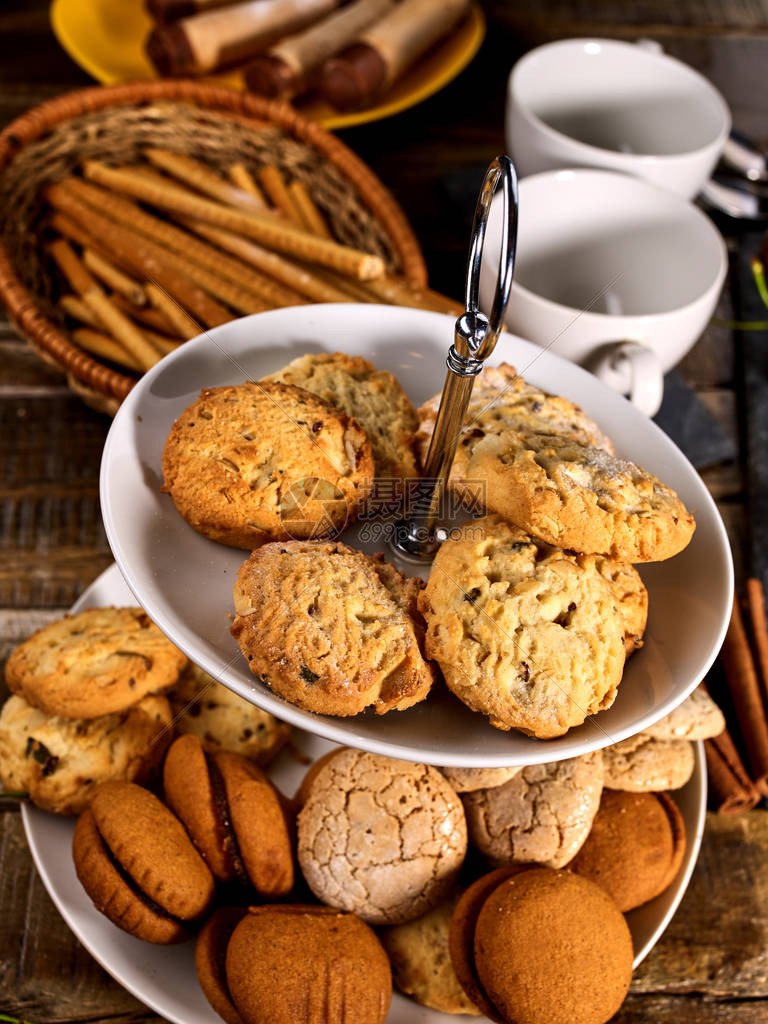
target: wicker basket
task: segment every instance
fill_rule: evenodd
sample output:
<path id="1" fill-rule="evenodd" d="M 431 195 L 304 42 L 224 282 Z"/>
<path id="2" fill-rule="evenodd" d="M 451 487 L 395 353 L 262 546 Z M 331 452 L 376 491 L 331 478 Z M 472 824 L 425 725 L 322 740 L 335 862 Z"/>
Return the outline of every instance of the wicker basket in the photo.
<path id="1" fill-rule="evenodd" d="M 43 245 L 46 211 L 41 196 L 42 185 L 69 176 L 85 158 L 124 162 L 135 160 L 144 146 L 153 145 L 194 156 L 221 170 L 240 160 L 253 168 L 271 162 L 305 184 L 328 219 L 335 236 L 344 243 L 382 255 L 390 270 L 400 272 L 415 287 L 426 285 L 426 272 L 420 248 L 399 206 L 368 167 L 334 136 L 298 115 L 290 106 L 242 93 L 186 81 L 160 81 L 81 90 L 44 103 L 11 123 L 0 135 L 0 296 L 16 326 L 39 355 L 66 371 L 70 386 L 93 407 L 113 414 L 136 380 L 105 365 L 70 343 L 56 299 L 57 275 L 51 273 Z"/>

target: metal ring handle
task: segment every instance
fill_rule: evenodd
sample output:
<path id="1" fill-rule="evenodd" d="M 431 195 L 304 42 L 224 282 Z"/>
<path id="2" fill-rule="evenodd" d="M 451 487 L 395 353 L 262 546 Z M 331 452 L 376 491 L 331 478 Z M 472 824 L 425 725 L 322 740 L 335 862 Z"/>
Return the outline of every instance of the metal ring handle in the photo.
<path id="1" fill-rule="evenodd" d="M 465 308 L 471 319 L 477 322 L 486 321 L 482 329 L 465 336 L 472 359 L 482 361 L 491 355 L 502 329 L 514 272 L 517 237 L 518 186 L 515 168 L 509 157 L 502 155 L 495 158 L 488 167 L 477 202 L 473 222 L 465 291 Z M 479 311 L 479 284 L 486 232 L 493 198 L 500 183 L 502 194 L 502 224 L 499 266 L 490 314 L 486 317 Z"/>

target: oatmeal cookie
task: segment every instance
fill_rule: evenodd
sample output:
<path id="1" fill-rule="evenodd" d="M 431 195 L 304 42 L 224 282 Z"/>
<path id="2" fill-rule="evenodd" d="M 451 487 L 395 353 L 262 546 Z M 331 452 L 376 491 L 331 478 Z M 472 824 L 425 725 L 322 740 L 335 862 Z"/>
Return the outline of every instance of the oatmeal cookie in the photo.
<path id="1" fill-rule="evenodd" d="M 127 709 L 148 694 L 164 690 L 174 685 L 188 660 L 157 628 L 142 609 L 133 607 L 109 607 L 89 609 L 63 618 L 40 629 L 13 651 L 6 665 L 6 681 L 10 690 L 46 714 L 79 719 L 100 717 Z"/>
<path id="2" fill-rule="evenodd" d="M 409 707 L 426 697 L 434 678 L 434 668 L 424 658 L 420 645 L 421 626 L 415 618 L 415 596 L 423 583 L 404 576 L 386 562 L 369 557 L 340 543 L 298 541 L 268 544 L 255 551 L 239 570 L 234 592 L 236 617 L 231 630 L 248 662 L 250 670 L 282 698 L 308 711 L 339 716 L 355 715 L 372 704 L 378 714 Z"/>
<path id="3" fill-rule="evenodd" d="M 606 554 L 625 562 L 659 561 L 675 555 L 689 543 L 695 528 L 694 518 L 673 490 L 642 468 L 596 447 L 589 447 L 562 436 L 510 430 L 480 439 L 467 463 L 465 491 L 533 535 L 551 543 L 577 552 Z"/>
<path id="4" fill-rule="evenodd" d="M 298 358 L 280 371 L 267 377 L 264 381 L 279 381 L 306 389 L 356 419 L 368 436 L 372 445 L 376 476 L 398 480 L 419 475 L 412 444 L 419 421 L 415 409 L 395 377 L 387 371 L 378 370 L 367 360 L 359 356 L 350 356 L 340 353 L 312 353 Z"/>
<path id="5" fill-rule="evenodd" d="M 468 706 L 487 715 L 494 726 L 503 730 L 514 728 L 539 738 L 556 737 L 613 703 L 624 665 L 624 627 L 611 585 L 595 568 L 594 560 L 585 560 L 536 540 L 497 515 L 469 522 L 438 550 L 425 591 L 419 597 L 419 607 L 427 623 L 426 652 L 439 664 L 449 688 Z"/>
<path id="6" fill-rule="evenodd" d="M 168 699 L 158 695 L 149 695 L 127 710 L 97 718 L 77 720 L 46 715 L 17 696 L 9 697 L 0 714 L 0 781 L 9 790 L 24 790 L 37 806 L 54 813 L 79 814 L 84 810 L 97 786 L 110 779 L 144 782 L 157 767 L 172 737 L 172 714 Z"/>
<path id="7" fill-rule="evenodd" d="M 625 654 L 627 658 L 642 646 L 648 616 L 648 592 L 638 572 L 631 564 L 601 555 L 595 556 L 582 556 L 579 560 L 583 563 L 589 559 L 593 559 L 597 571 L 610 583 L 624 627 Z"/>
<path id="8" fill-rule="evenodd" d="M 237 385 L 206 389 L 176 420 L 165 443 L 162 460 L 164 486 L 182 517 L 195 529 L 211 539 L 248 550 L 270 539 L 328 536 L 356 518 L 371 489 L 374 472 L 371 443 L 359 424 L 345 413 L 300 387 L 277 382 L 247 382 Z"/>

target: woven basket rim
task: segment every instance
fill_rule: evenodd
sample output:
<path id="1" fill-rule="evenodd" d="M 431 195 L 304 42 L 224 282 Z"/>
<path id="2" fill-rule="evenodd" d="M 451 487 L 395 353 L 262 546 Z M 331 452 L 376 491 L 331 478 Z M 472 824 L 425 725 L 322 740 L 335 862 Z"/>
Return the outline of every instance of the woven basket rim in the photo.
<path id="1" fill-rule="evenodd" d="M 19 116 L 0 132 L 0 176 L 24 147 L 64 122 L 112 106 L 128 106 L 161 101 L 187 103 L 271 124 L 320 152 L 355 188 L 362 203 L 369 209 L 386 233 L 401 262 L 404 276 L 417 288 L 427 284 L 426 266 L 419 244 L 400 206 L 373 171 L 344 143 L 319 125 L 306 119 L 286 102 L 268 100 L 252 94 L 181 79 L 130 83 L 113 86 L 93 86 L 67 93 L 44 102 Z M 135 380 L 106 366 L 72 344 L 66 334 L 38 308 L 36 297 L 20 280 L 4 244 L 0 239 L 0 297 L 17 329 L 37 347 L 47 352 L 64 371 L 97 393 L 122 401 L 134 385 Z"/>

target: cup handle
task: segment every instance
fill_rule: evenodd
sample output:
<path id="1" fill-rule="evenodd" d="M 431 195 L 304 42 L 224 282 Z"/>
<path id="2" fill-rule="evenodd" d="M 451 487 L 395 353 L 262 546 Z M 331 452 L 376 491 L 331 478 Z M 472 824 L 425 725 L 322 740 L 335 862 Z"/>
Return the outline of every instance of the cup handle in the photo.
<path id="1" fill-rule="evenodd" d="M 663 395 L 663 371 L 658 358 L 652 350 L 643 344 L 632 341 L 621 341 L 603 348 L 600 355 L 589 365 L 589 369 L 601 380 L 615 390 L 627 395 L 630 401 L 649 416 L 654 416 L 660 407 Z"/>

